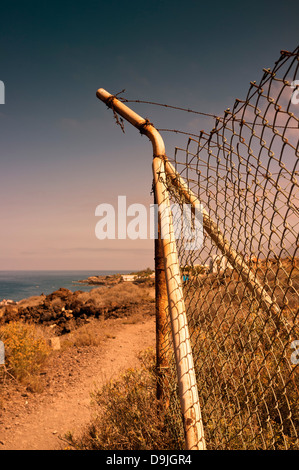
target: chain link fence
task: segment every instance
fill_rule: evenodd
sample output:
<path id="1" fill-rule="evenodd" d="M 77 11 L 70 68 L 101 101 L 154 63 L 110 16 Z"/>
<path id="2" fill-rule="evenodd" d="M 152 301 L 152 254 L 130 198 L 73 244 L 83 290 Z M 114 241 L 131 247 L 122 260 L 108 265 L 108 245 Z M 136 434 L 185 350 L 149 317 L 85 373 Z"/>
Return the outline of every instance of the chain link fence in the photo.
<path id="1" fill-rule="evenodd" d="M 298 123 L 297 75 L 299 53 L 297 48 L 293 53 L 283 52 L 272 70 L 266 69 L 259 83 L 251 82 L 246 100 L 236 100 L 233 108 L 225 111 L 224 116 L 215 120 L 215 125 L 210 133 L 201 132 L 198 137 L 189 137 L 186 148 L 176 148 L 173 159 L 168 156 L 177 173 L 170 175 L 167 186 L 172 202 L 181 205 L 191 202 L 179 183 L 180 178 L 187 183 L 191 195 L 202 207 L 204 232 L 201 247 L 185 249 L 189 242 L 182 236 L 177 245 L 201 408 L 207 449 L 298 449 L 299 416 L 298 397 L 299 329 L 298 325 L 299 285 L 298 232 Z"/>
<path id="2" fill-rule="evenodd" d="M 190 230 L 187 236 L 183 230 L 173 243 L 173 214 L 163 219 L 169 241 L 164 241 L 163 252 L 168 300 L 161 309 L 166 309 L 166 319 L 160 325 L 158 349 L 162 395 L 171 422 L 182 420 L 182 434 L 188 427 L 188 421 L 198 421 L 195 431 L 195 448 L 224 449 L 298 449 L 299 418 L 298 395 L 299 334 L 298 317 L 299 294 L 298 219 L 298 186 L 299 84 L 298 69 L 299 47 L 293 52 L 283 51 L 272 69 L 264 69 L 260 83 L 251 82 L 246 98 L 236 100 L 232 108 L 226 110 L 222 116 L 214 116 L 215 124 L 210 132 L 201 131 L 198 135 L 176 130 L 171 131 L 190 135 L 185 146 L 175 148 L 174 156 L 164 154 L 164 143 L 151 123 L 124 106 L 125 99 L 118 100 L 103 89 L 98 90 L 98 97 L 112 109 L 117 122 L 124 132 L 124 126 L 117 116 L 117 112 L 151 139 L 154 150 L 154 196 L 183 208 L 191 204 L 190 222 L 194 235 L 196 223 L 199 219 L 203 230 L 200 243 L 190 243 Z M 195 407 L 188 405 L 191 392 L 194 396 Z M 184 109 L 157 103 L 149 103 L 179 110 Z M 198 387 L 194 392 L 194 371 Z M 188 373 L 192 378 L 188 391 Z M 185 109 L 189 112 L 203 113 Z"/>

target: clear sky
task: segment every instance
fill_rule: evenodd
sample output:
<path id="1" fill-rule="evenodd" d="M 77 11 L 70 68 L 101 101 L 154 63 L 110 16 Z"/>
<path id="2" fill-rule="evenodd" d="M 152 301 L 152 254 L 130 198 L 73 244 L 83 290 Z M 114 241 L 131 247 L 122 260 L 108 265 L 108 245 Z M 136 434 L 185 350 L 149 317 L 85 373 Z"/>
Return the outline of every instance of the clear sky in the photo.
<path id="1" fill-rule="evenodd" d="M 298 14 L 295 1 L 219 1 L 207 2 L 184 0 L 140 2 L 136 1 L 26 1 L 2 0 L 0 9 L 0 79 L 5 83 L 5 104 L 0 105 L 0 224 L 0 270 L 17 269 L 52 269 L 129 270 L 145 268 L 154 264 L 152 240 L 98 240 L 95 235 L 95 208 L 102 203 L 116 204 L 119 195 L 126 195 L 128 203 L 152 204 L 151 186 L 152 178 L 151 168 L 152 152 L 149 140 L 127 124 L 123 134 L 105 105 L 96 98 L 96 89 L 103 87 L 113 94 L 125 89 L 125 98 L 155 101 L 220 115 L 238 98 L 245 98 L 250 80 L 260 80 L 263 67 L 272 67 L 282 49 L 293 50 L 298 44 Z M 133 108 L 160 128 L 175 128 L 192 132 L 210 128 L 211 122 L 206 118 L 135 103 Z M 167 152 L 171 153 L 176 138 L 165 134 Z"/>

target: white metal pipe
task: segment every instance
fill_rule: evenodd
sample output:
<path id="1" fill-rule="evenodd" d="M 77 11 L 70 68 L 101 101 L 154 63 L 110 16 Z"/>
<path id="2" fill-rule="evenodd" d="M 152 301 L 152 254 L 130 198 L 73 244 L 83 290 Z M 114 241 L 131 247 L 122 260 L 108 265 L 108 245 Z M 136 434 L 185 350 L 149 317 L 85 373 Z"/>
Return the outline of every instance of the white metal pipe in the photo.
<path id="1" fill-rule="evenodd" d="M 102 88 L 99 88 L 96 94 L 98 98 L 102 101 L 109 107 L 114 109 L 120 115 L 138 129 L 150 139 L 152 143 L 154 156 L 165 155 L 165 147 L 164 142 L 160 134 L 150 122 L 142 117 L 136 113 L 123 103 L 111 94 Z"/>
<path id="2" fill-rule="evenodd" d="M 169 197 L 166 184 L 166 177 L 164 161 L 166 157 L 164 142 L 161 136 L 154 126 L 129 108 L 101 87 L 97 92 L 97 97 L 118 113 L 148 137 L 152 142 L 154 158 L 153 163 L 154 187 L 157 204 L 163 209 L 163 217 L 158 213 L 161 232 L 165 270 L 167 285 L 168 303 L 171 320 L 172 331 L 177 370 L 180 399 L 185 431 L 186 445 L 187 450 L 204 450 L 206 447 L 194 366 L 182 287 L 176 245 L 173 228 Z"/>
<path id="3" fill-rule="evenodd" d="M 167 289 L 174 347 L 179 388 L 179 394 L 183 416 L 186 440 L 186 448 L 189 450 L 205 450 L 206 447 L 198 394 L 197 384 L 194 366 L 184 299 L 180 273 L 179 263 L 174 232 L 168 192 L 166 181 L 165 165 L 163 159 L 156 157 L 153 160 L 154 188 L 157 202 L 160 209 L 158 213 L 159 218 L 164 255 L 165 270 L 167 282 Z"/>

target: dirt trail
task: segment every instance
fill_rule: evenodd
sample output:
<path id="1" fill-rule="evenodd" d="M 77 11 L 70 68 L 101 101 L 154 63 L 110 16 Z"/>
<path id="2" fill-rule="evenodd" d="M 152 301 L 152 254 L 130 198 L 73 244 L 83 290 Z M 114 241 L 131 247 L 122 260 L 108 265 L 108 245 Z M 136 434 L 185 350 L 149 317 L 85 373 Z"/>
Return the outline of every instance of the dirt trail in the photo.
<path id="1" fill-rule="evenodd" d="M 71 431 L 75 437 L 89 421 L 92 415 L 91 392 L 109 380 L 116 377 L 121 371 L 139 364 L 138 355 L 140 351 L 155 346 L 155 322 L 154 317 L 148 317 L 137 323 L 125 324 L 116 320 L 113 325 L 113 335 L 108 335 L 103 344 L 98 347 L 72 348 L 59 353 L 55 357 L 55 361 L 48 378 L 49 384 L 45 391 L 40 394 L 31 393 L 18 387 L 2 409 L 0 409 L 0 450 L 52 450 L 65 448 L 67 444 L 59 438 Z"/>

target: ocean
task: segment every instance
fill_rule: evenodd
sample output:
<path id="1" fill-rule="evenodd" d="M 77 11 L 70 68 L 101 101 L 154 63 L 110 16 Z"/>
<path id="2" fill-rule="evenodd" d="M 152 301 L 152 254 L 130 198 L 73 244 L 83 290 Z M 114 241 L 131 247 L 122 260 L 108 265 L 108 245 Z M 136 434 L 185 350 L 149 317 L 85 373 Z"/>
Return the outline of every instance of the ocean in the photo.
<path id="1" fill-rule="evenodd" d="M 77 290 L 88 291 L 96 287 L 79 283 L 76 281 L 86 279 L 91 276 L 100 275 L 116 274 L 120 271 L 0 271 L 0 302 L 4 299 L 9 300 L 18 301 L 33 296 L 37 296 L 43 294 L 47 295 L 62 287 L 69 289 L 73 292 Z M 129 273 L 129 271 L 122 271 L 123 275 Z"/>

